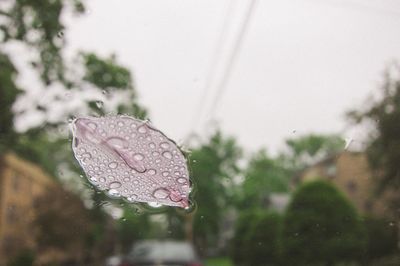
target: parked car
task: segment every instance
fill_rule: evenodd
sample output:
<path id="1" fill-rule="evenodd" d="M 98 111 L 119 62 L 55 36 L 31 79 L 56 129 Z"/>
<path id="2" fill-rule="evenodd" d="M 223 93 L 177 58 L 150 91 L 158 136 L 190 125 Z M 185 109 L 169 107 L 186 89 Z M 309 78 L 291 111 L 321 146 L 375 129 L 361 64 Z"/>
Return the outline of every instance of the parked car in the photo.
<path id="1" fill-rule="evenodd" d="M 126 257 L 121 261 L 120 266 L 194 266 L 202 266 L 202 264 L 194 249 L 193 245 L 188 242 L 167 240 L 166 241 L 152 240 L 148 240 L 146 241 L 141 241 L 136 243 Z"/>
<path id="2" fill-rule="evenodd" d="M 112 256 L 106 259 L 105 266 L 118 266 L 120 265 L 122 260 L 122 256 L 116 255 L 114 256 Z"/>

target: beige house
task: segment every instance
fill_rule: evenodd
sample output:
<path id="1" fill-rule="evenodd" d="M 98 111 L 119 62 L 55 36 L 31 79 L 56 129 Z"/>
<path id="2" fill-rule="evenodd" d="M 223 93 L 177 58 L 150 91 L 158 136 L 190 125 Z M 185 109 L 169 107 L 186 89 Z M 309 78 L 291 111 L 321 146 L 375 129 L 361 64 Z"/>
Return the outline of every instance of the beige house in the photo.
<path id="1" fill-rule="evenodd" d="M 374 191 L 374 182 L 371 169 L 369 167 L 368 161 L 366 153 L 345 151 L 325 159 L 305 169 L 296 176 L 293 181 L 294 185 L 304 182 L 319 179 L 323 179 L 331 182 L 337 186 L 350 200 L 362 214 L 369 214 L 377 216 L 387 216 L 387 207 L 383 200 L 376 197 Z"/>
<path id="2" fill-rule="evenodd" d="M 19 158 L 15 155 L 10 153 L 3 156 L 0 160 L 0 265 L 4 264 L 4 258 L 11 257 L 20 250 L 26 248 L 34 248 L 34 242 L 31 225 L 30 225 L 34 214 L 32 206 L 35 198 L 39 196 L 56 183 L 38 167 L 33 164 Z"/>

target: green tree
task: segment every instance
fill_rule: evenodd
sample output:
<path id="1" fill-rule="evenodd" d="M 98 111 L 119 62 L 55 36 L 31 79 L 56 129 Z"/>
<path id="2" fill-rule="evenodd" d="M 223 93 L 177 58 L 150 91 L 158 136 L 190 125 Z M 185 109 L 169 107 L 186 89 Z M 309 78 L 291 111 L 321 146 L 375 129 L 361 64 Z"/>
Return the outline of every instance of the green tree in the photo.
<path id="1" fill-rule="evenodd" d="M 397 64 L 392 67 L 389 67 L 386 72 L 383 85 L 380 89 L 378 97 L 371 97 L 369 103 L 366 104 L 367 107 L 357 110 L 350 111 L 348 115 L 354 122 L 359 123 L 365 122 L 372 126 L 370 133 L 367 140 L 367 152 L 370 164 L 374 171 L 374 180 L 376 181 L 378 194 L 386 193 L 391 194 L 390 201 L 393 213 L 398 219 L 400 216 L 399 208 L 400 208 L 400 118 L 400 80 L 398 76 L 400 68 Z"/>
<path id="2" fill-rule="evenodd" d="M 268 155 L 265 150 L 261 150 L 253 155 L 249 162 L 244 174 L 245 179 L 239 188 L 238 195 L 238 204 L 239 208 L 243 209 L 264 207 L 267 205 L 270 194 L 274 192 L 282 193 L 283 192 L 288 192 L 289 188 L 289 180 L 291 176 L 291 172 L 286 167 L 284 161 L 280 158 L 273 158 Z"/>
<path id="3" fill-rule="evenodd" d="M 303 184 L 294 194 L 285 216 L 284 220 L 283 239 L 284 251 L 286 263 L 292 265 L 334 265 L 340 262 L 359 261 L 364 253 L 366 242 L 365 228 L 363 226 L 362 222 L 355 209 L 347 199 L 332 185 L 323 181 L 316 181 Z"/>
<path id="4" fill-rule="evenodd" d="M 73 189 L 83 194 L 91 194 L 93 205 L 90 215 L 96 223 L 92 228 L 91 240 L 107 242 L 105 232 L 109 226 L 109 219 L 100 206 L 105 198 L 104 193 L 96 193 L 88 182 L 84 183 L 78 178 L 82 171 L 72 155 L 68 134 L 65 132 L 67 119 L 77 115 L 100 115 L 111 112 L 131 114 L 143 119 L 146 115 L 146 111 L 138 102 L 132 76 L 129 70 L 119 64 L 115 56 L 101 57 L 89 52 L 80 52 L 73 62 L 67 60 L 63 53 L 67 37 L 67 33 L 61 17 L 67 14 L 83 14 L 85 9 L 82 0 L 18 0 L 0 4 L 0 156 L 10 150 L 43 167 L 46 171 L 69 185 L 73 183 L 79 184 Z M 33 112 L 44 118 L 41 123 L 19 131 L 13 126 L 18 119 Z M 39 79 L 38 84 L 19 87 L 16 80 L 24 78 L 22 73 L 27 71 Z M 11 49 L 6 48 L 16 46 L 28 49 L 30 53 L 13 54 Z M 41 92 L 41 97 L 36 98 L 28 96 L 33 87 Z M 54 116 L 54 105 L 62 110 L 59 116 Z M 18 109 L 14 108 L 17 101 L 22 99 L 24 103 Z M 17 68 L 14 59 L 18 57 L 18 65 L 23 71 Z M 80 103 L 70 108 L 68 102 Z M 51 100 L 42 100 L 53 94 Z"/>
<path id="5" fill-rule="evenodd" d="M 251 209 L 249 210 L 245 210 L 241 212 L 235 222 L 234 236 L 231 242 L 231 256 L 234 263 L 236 266 L 246 265 L 246 261 L 248 256 L 247 254 L 246 241 L 250 231 L 252 227 L 251 226 L 254 222 L 258 220 L 261 215 L 262 217 L 263 211 L 258 209 Z"/>
<path id="6" fill-rule="evenodd" d="M 281 228 L 282 222 L 281 217 L 279 214 L 271 212 L 265 212 L 252 221 L 248 221 L 249 231 L 244 239 L 245 261 L 244 265 L 258 266 L 279 265 L 281 254 Z"/>
<path id="7" fill-rule="evenodd" d="M 305 167 L 325 157 L 338 152 L 344 149 L 345 145 L 345 141 L 338 135 L 334 134 L 330 135 L 312 134 L 306 134 L 308 135 L 299 136 L 295 138 L 287 139 L 286 143 L 288 150 L 281 156 L 285 158 L 288 164 L 287 166 L 295 171 L 300 170 Z"/>
<path id="8" fill-rule="evenodd" d="M 123 217 L 118 221 L 117 230 L 119 241 L 121 245 L 123 252 L 127 252 L 134 242 L 140 239 L 144 239 L 148 236 L 150 231 L 150 227 L 149 216 L 146 214 L 138 214 L 134 209 L 127 205 L 124 209 Z"/>
<path id="9" fill-rule="evenodd" d="M 7 55 L 2 53 L 0 49 L 0 52 L 0 114 L 1 112 L 0 119 L 0 155 L 3 154 L 8 147 L 15 144 L 16 135 L 13 128 L 13 123 L 14 115 L 12 111 L 12 107 L 20 91 L 15 83 L 15 79 L 18 73 L 14 66 Z"/>
<path id="10" fill-rule="evenodd" d="M 396 254 L 397 250 L 397 240 L 398 228 L 394 225 L 396 224 L 385 219 L 371 217 L 364 218 L 364 222 L 366 229 L 368 238 L 368 242 L 366 256 L 366 261 L 371 262 L 377 259 Z"/>
<path id="11" fill-rule="evenodd" d="M 193 228 L 194 239 L 200 250 L 205 251 L 205 247 L 214 247 L 219 236 L 221 220 L 224 216 L 233 196 L 234 177 L 238 175 L 239 169 L 237 165 L 238 161 L 241 156 L 241 150 L 237 145 L 234 139 L 225 137 L 220 132 L 216 132 L 208 142 L 193 150 L 190 159 L 191 174 L 195 181 L 194 186 L 194 199 L 198 206 L 194 217 Z"/>

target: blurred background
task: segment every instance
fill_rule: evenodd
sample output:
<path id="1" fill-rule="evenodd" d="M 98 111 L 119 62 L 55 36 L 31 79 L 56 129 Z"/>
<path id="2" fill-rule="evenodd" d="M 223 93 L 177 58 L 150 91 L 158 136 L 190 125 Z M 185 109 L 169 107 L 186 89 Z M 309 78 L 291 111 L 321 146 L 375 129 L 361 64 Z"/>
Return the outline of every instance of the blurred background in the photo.
<path id="1" fill-rule="evenodd" d="M 171 0 L 163 1 L 25 0 L 1 0 L 0 5 L 0 265 L 179 265 L 192 266 L 303 265 L 400 265 L 400 2 L 395 0 L 338 0 L 260 1 L 254 0 L 194 1 Z M 89 183 L 72 153 L 69 124 L 74 118 L 87 115 L 100 116 L 109 114 L 125 114 L 148 120 L 187 151 L 192 184 L 191 205 L 188 210 L 129 203 L 108 197 Z"/>

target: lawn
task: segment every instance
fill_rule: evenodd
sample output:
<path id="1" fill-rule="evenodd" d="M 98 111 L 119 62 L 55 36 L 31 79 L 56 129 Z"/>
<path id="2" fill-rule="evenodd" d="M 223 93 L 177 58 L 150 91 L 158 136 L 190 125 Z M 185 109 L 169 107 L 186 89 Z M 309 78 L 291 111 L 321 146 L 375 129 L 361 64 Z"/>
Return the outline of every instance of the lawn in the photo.
<path id="1" fill-rule="evenodd" d="M 225 257 L 221 257 L 217 258 L 210 258 L 205 260 L 205 266 L 233 266 L 233 265 L 230 259 Z"/>

